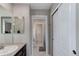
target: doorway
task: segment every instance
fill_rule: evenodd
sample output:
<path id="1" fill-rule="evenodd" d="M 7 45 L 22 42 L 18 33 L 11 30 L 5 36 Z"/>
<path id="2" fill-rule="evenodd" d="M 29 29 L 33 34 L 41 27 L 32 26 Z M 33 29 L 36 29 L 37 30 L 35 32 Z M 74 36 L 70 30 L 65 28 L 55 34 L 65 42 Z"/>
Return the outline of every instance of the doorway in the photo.
<path id="1" fill-rule="evenodd" d="M 32 55 L 35 56 L 46 56 L 47 54 L 47 48 L 48 50 L 47 45 L 48 43 L 47 42 L 48 38 L 47 40 L 47 20 L 42 19 L 40 18 L 41 19 L 36 19 L 32 20 Z"/>

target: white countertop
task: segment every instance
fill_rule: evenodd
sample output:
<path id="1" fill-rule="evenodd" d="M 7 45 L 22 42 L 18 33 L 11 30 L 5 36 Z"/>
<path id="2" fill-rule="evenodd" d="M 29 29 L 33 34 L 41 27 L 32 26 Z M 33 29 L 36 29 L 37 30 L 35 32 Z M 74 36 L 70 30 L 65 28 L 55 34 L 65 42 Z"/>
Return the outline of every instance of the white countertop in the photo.
<path id="1" fill-rule="evenodd" d="M 18 47 L 14 52 L 4 55 L 0 55 L 3 56 L 13 56 L 26 44 L 3 44 L 3 46 L 8 46 L 17 45 Z"/>

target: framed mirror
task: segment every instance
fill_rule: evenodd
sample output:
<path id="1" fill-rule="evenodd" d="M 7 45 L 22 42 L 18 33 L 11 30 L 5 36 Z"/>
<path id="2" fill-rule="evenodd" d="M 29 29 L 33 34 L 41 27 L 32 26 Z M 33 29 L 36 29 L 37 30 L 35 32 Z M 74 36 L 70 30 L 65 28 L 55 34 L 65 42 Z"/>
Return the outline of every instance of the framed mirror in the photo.
<path id="1" fill-rule="evenodd" d="M 1 33 L 7 34 L 14 33 L 20 34 L 24 33 L 24 17 L 20 17 L 14 16 L 16 17 L 1 17 Z"/>
<path id="2" fill-rule="evenodd" d="M 24 33 L 24 17 L 18 17 L 16 16 L 12 19 L 14 19 L 14 23 L 13 21 L 14 25 L 13 23 L 14 31 L 12 32 L 17 33 Z"/>
<path id="3" fill-rule="evenodd" d="M 12 33 L 12 18 L 10 17 L 1 17 L 1 33 L 5 33 L 3 34 L 8 33 L 6 34 L 11 33 Z"/>

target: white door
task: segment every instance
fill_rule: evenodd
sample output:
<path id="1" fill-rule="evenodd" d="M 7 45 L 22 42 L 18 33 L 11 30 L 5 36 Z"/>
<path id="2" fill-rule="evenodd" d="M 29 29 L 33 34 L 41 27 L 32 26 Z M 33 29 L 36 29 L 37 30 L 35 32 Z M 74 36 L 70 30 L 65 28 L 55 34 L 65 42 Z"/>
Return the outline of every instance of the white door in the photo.
<path id="1" fill-rule="evenodd" d="M 71 39 L 69 39 L 69 25 L 70 27 L 69 22 L 69 15 L 70 17 L 69 12 L 70 14 L 69 7 L 70 9 L 69 4 L 62 4 L 58 9 L 53 16 L 53 40 L 54 38 L 53 43 L 53 55 L 55 56 L 59 55 L 57 56 L 67 56 L 71 54 L 72 56 L 73 54 L 73 53 L 69 51 L 72 50 L 71 48 L 70 50 L 70 45 L 72 41 L 70 42 Z M 74 43 L 72 44 L 74 45 Z M 72 46 L 72 45 L 71 44 L 71 46 Z M 74 48 L 75 48 L 76 47 L 74 47 Z"/>
<path id="2" fill-rule="evenodd" d="M 38 56 L 42 56 L 46 55 L 46 46 L 45 42 L 46 44 L 45 39 L 45 25 L 44 27 L 45 23 L 43 22 L 36 21 L 38 22 L 34 22 L 33 25 L 33 36 L 32 43 L 33 43 L 32 47 L 32 51 L 33 55 Z"/>

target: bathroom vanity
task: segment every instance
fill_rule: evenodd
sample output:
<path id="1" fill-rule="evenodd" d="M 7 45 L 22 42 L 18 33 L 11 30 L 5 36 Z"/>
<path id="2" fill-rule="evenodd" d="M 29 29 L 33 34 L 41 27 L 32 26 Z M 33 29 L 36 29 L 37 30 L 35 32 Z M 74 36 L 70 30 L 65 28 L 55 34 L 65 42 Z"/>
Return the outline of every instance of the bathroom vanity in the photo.
<path id="1" fill-rule="evenodd" d="M 26 44 L 23 46 L 22 47 L 14 56 L 26 56 Z"/>
<path id="2" fill-rule="evenodd" d="M 26 56 L 26 44 L 4 44 L 2 45 L 3 47 L 4 48 L 0 49 L 0 56 Z"/>

